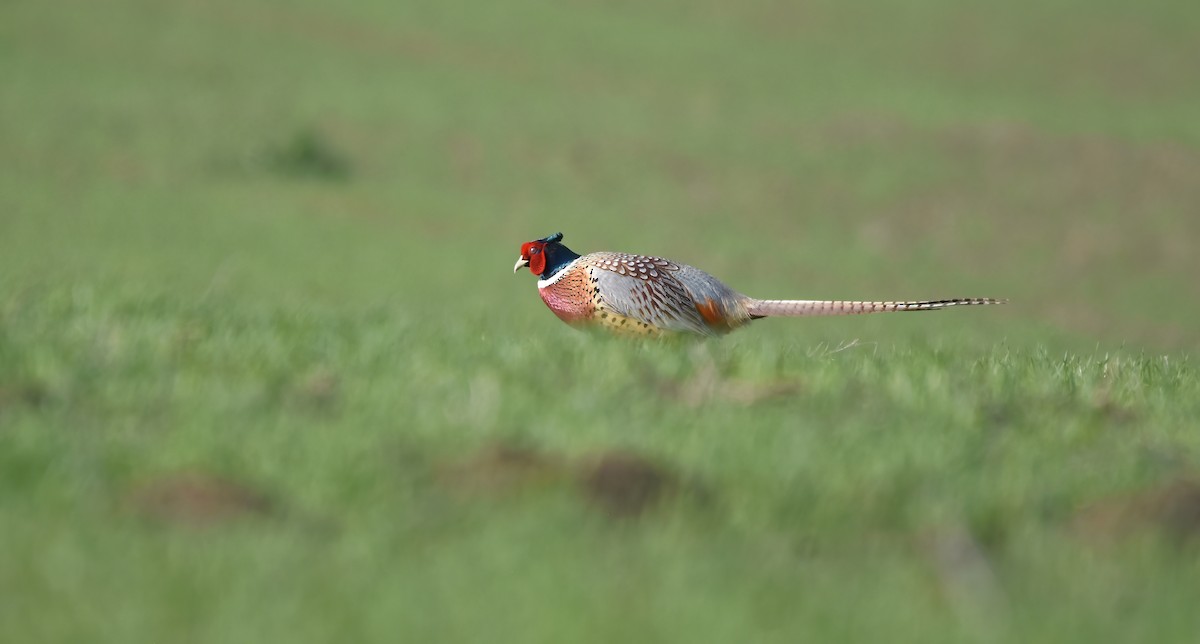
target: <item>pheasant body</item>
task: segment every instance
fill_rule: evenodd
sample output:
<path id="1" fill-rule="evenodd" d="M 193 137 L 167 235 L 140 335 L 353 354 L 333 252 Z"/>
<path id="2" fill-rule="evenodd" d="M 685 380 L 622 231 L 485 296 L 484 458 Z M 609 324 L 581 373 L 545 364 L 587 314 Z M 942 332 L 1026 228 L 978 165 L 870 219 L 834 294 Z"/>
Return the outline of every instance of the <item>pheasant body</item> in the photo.
<path id="1" fill-rule="evenodd" d="M 599 252 L 580 256 L 561 244 L 562 234 L 558 233 L 523 245 L 514 271 L 526 266 L 539 277 L 538 286 L 540 297 L 557 317 L 573 326 L 598 326 L 621 334 L 655 336 L 671 333 L 689 333 L 708 336 L 725 333 L 761 317 L 782 316 L 841 315 L 893 311 L 932 310 L 954 306 L 1000 303 L 989 298 L 888 302 L 803 300 L 759 300 L 739 293 L 700 269 L 658 257 L 614 252 Z"/>
<path id="2" fill-rule="evenodd" d="M 672 331 L 711 335 L 724 326 L 730 329 L 750 320 L 741 296 L 703 271 L 656 257 L 608 252 L 600 252 L 578 257 L 549 278 L 538 281 L 539 293 L 546 304 L 565 323 L 580 325 L 594 324 L 619 333 L 639 335 L 655 335 Z"/>

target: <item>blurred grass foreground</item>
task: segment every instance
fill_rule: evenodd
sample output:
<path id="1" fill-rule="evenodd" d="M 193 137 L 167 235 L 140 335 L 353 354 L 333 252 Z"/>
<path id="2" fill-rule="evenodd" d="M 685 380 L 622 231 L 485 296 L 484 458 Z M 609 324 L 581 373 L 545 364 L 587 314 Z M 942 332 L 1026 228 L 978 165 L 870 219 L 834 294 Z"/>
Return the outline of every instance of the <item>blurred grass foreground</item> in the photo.
<path id="1" fill-rule="evenodd" d="M 634 641 L 1193 642 L 1200 631 L 1200 381 L 1190 355 L 1200 344 L 1200 119 L 1200 5 L 1174 1 L 920 2 L 371 2 L 14 2 L 0 5 L 0 589 L 0 642 Z M 828 320 L 764 320 L 717 342 L 633 343 L 571 331 L 543 307 L 529 275 L 509 272 L 520 243 L 561 229 L 574 249 L 649 252 L 699 266 L 755 297 L 878 299 L 1007 296 L 1008 307 Z"/>

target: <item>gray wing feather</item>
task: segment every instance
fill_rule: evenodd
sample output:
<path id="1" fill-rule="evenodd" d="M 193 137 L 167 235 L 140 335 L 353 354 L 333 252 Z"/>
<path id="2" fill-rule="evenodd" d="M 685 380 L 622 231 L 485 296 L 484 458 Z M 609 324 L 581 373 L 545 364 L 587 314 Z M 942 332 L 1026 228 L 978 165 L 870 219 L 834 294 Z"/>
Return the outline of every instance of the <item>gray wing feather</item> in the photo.
<path id="1" fill-rule="evenodd" d="M 734 315 L 736 308 L 740 306 L 744 308 L 744 303 L 748 298 L 709 274 L 692 266 L 680 264 L 677 274 L 681 283 L 687 288 L 694 302 L 704 302 L 710 300 L 720 306 L 726 315 Z"/>

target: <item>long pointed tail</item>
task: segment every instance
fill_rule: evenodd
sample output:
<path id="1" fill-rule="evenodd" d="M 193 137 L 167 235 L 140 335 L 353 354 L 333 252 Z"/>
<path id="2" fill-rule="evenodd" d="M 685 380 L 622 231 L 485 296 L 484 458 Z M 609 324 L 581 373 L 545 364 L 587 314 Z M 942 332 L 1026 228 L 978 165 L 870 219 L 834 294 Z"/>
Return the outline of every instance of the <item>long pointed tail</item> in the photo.
<path id="1" fill-rule="evenodd" d="M 766 300 L 750 299 L 747 305 L 751 318 L 778 316 L 787 317 L 847 315 L 899 311 L 924 311 L 935 310 L 957 306 L 1002 304 L 1006 301 L 989 298 L 959 298 L 955 299 L 897 302 L 873 301 L 826 301 L 804 300 Z"/>

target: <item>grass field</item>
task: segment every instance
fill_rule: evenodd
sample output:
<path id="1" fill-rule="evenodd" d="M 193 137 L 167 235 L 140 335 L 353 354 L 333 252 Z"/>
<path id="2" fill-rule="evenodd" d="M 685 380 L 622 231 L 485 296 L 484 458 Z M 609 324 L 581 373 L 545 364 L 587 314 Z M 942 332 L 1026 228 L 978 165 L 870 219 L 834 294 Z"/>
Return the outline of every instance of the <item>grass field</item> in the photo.
<path id="1" fill-rule="evenodd" d="M 1200 345 L 1200 85 L 1194 82 L 1200 9 L 1170 0 L 1123 2 L 697 2 L 177 2 L 63 2 L 0 5 L 0 642 L 770 641 L 1195 642 L 1200 621 L 1200 375 L 1189 357 Z M 824 320 L 766 320 L 715 342 L 638 343 L 574 332 L 544 310 L 530 275 L 509 272 L 521 242 L 561 230 L 573 249 L 649 252 L 700 266 L 755 297 L 898 299 L 980 296 L 1010 297 L 1008 307 Z"/>

